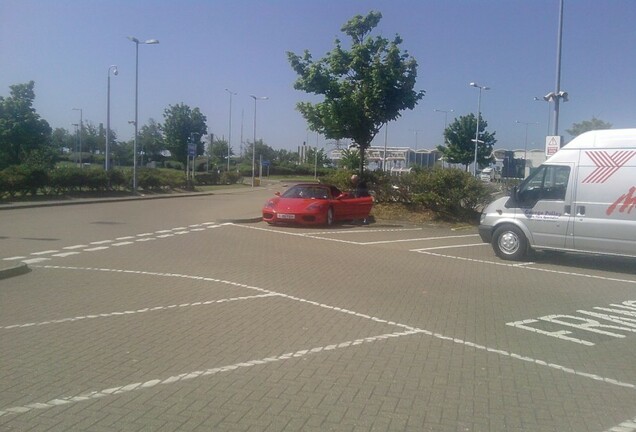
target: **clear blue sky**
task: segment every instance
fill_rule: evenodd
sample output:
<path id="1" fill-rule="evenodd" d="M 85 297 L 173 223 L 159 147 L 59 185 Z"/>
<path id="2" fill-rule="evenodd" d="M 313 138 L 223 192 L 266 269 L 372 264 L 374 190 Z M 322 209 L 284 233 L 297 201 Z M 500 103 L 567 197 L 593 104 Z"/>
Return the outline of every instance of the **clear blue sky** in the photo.
<path id="1" fill-rule="evenodd" d="M 416 147 L 430 149 L 441 143 L 445 117 L 439 110 L 452 110 L 447 121 L 477 111 L 478 90 L 468 85 L 473 81 L 492 88 L 482 95 L 482 114 L 490 132 L 496 132 L 497 148 L 518 149 L 524 147 L 526 126 L 515 121 L 540 123 L 528 126 L 528 148 L 543 148 L 548 127 L 549 104 L 532 100 L 555 89 L 559 0 L 171 0 L 0 0 L 0 95 L 9 95 L 9 85 L 35 81 L 36 111 L 53 126 L 73 130 L 72 123 L 79 123 L 79 113 L 71 108 L 82 108 L 84 121 L 106 124 L 107 73 L 110 65 L 117 65 L 120 73 L 111 79 L 111 124 L 120 139 L 131 139 L 135 131 L 128 121 L 134 119 L 135 46 L 126 36 L 160 40 L 160 45 L 139 45 L 139 126 L 152 118 L 162 123 L 164 109 L 180 102 L 199 109 L 207 116 L 209 132 L 228 138 L 230 113 L 228 88 L 239 94 L 232 99 L 232 146 L 237 152 L 242 128 L 244 140 L 252 140 L 254 107 L 250 94 L 271 98 L 257 104 L 257 137 L 273 148 L 293 150 L 309 138 L 309 145 L 325 146 L 325 139 L 307 131 L 306 123 L 294 107 L 299 100 L 316 100 L 292 87 L 296 77 L 287 60 L 286 52 L 308 50 L 318 59 L 333 48 L 334 38 L 348 39 L 339 29 L 350 17 L 378 9 L 384 16 L 375 32 L 391 39 L 397 32 L 404 40 L 402 45 L 419 63 L 417 87 L 427 94 L 414 110 L 403 112 L 402 117 L 388 126 L 388 145 Z M 570 101 L 561 105 L 559 132 L 564 136 L 573 123 L 597 117 L 618 127 L 636 127 L 636 0 L 565 0 L 561 89 L 569 93 Z M 384 145 L 384 135 L 382 131 L 374 143 Z"/>

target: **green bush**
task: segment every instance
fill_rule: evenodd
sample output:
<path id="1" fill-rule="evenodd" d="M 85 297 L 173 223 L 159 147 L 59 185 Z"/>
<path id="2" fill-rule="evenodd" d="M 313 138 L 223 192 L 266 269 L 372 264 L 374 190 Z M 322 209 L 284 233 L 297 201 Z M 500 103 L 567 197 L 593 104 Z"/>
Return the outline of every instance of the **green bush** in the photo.
<path id="1" fill-rule="evenodd" d="M 488 203 L 490 196 L 490 191 L 485 184 L 468 173 L 455 169 L 424 169 L 396 176 L 381 171 L 365 172 L 363 176 L 377 203 L 399 203 L 420 206 L 433 211 L 445 219 L 464 220 L 474 220 L 480 207 Z M 354 172 L 346 170 L 340 170 L 322 178 L 320 182 L 334 185 L 345 192 L 352 189 L 350 178 Z"/>

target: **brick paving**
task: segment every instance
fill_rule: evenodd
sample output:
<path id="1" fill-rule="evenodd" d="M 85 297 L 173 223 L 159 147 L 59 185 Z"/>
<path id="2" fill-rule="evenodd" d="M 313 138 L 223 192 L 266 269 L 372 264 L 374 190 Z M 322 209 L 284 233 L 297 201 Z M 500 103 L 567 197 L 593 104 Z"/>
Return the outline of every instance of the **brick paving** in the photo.
<path id="1" fill-rule="evenodd" d="M 507 322 L 633 299 L 634 272 L 614 261 L 612 268 L 582 268 L 541 262 L 533 268 L 499 266 L 489 247 L 475 246 L 474 229 L 456 231 L 438 227 L 410 227 L 378 223 L 367 227 L 338 227 L 330 229 L 271 228 L 262 224 L 161 224 L 154 206 L 156 230 L 181 234 L 156 239 L 36 262 L 27 274 L 0 280 L 0 431 L 326 431 L 606 431 L 636 416 L 636 370 L 632 364 L 636 334 L 620 339 L 601 338 L 590 348 L 506 326 Z M 46 249 L 58 249 L 87 241 L 89 230 Z M 415 250 L 461 245 L 432 256 Z M 191 214 L 208 203 L 187 203 Z M 117 240 L 119 232 L 92 241 Z M 578 277 L 579 272 L 605 279 Z M 162 203 L 168 213 L 171 203 Z"/>

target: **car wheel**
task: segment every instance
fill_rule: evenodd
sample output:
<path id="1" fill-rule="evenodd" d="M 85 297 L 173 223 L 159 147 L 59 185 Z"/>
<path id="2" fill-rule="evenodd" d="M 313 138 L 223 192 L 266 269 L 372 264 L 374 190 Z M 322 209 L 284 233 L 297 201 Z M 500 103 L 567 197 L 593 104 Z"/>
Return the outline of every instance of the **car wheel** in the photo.
<path id="1" fill-rule="evenodd" d="M 527 255 L 528 243 L 526 238 L 522 231 L 517 227 L 513 225 L 505 225 L 496 229 L 493 236 L 492 245 L 497 256 L 505 260 L 520 260 Z"/>
<path id="2" fill-rule="evenodd" d="M 334 221 L 333 208 L 329 207 L 327 211 L 326 220 L 327 227 L 332 225 Z"/>

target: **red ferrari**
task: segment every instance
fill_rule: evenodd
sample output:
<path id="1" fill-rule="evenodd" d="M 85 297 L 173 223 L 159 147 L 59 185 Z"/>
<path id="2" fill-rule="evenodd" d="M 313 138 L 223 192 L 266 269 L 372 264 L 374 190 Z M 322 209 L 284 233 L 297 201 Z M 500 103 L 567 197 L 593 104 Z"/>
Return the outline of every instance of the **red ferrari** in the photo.
<path id="1" fill-rule="evenodd" d="M 319 184 L 297 184 L 281 194 L 276 191 L 276 196 L 269 200 L 262 209 L 263 220 L 270 224 L 330 225 L 338 221 L 344 221 L 367 220 L 373 204 L 373 196 L 355 197 L 348 193 L 343 193 L 335 186 Z"/>

